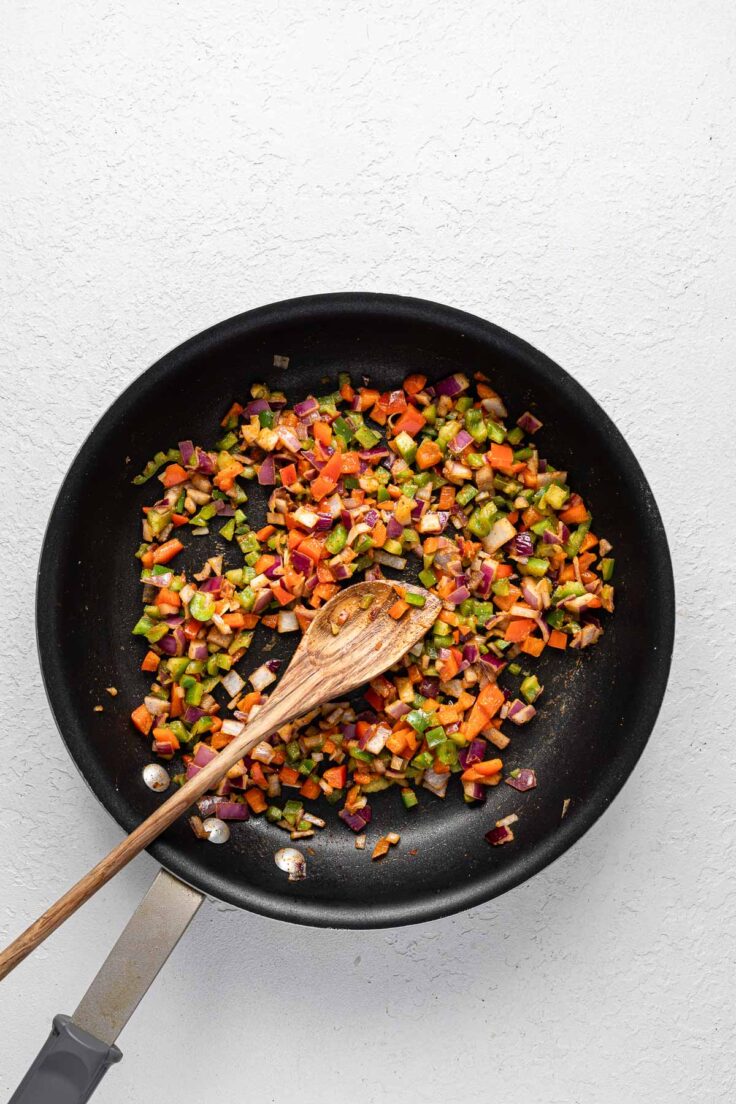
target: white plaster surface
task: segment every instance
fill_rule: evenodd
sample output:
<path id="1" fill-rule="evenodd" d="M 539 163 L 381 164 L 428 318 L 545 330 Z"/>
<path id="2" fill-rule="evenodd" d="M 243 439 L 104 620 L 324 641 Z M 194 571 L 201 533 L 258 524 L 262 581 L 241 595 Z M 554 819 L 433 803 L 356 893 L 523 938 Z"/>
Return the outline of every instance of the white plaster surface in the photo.
<path id="1" fill-rule="evenodd" d="M 185 337 L 239 310 L 292 295 L 325 290 L 368 289 L 420 295 L 472 310 L 522 335 L 570 370 L 607 409 L 631 443 L 650 480 L 668 528 L 676 571 L 678 635 L 668 696 L 644 758 L 620 797 L 584 840 L 551 868 L 505 897 L 450 919 L 408 929 L 354 933 L 298 929 L 208 903 L 120 1040 L 125 1060 L 108 1074 L 96 1098 L 102 1102 L 232 1100 L 417 1104 L 477 1100 L 531 1104 L 715 1104 L 735 1097 L 733 1024 L 736 933 L 734 818 L 734 482 L 736 14 L 728 0 L 487 4 L 478 0 L 360 0 L 41 3 L 5 0 L 0 37 L 1 426 L 5 469 L 0 548 L 0 714 L 2 718 L 0 926 L 6 941 L 119 839 L 119 831 L 85 788 L 56 734 L 41 686 L 33 630 L 34 578 L 44 524 L 66 466 L 102 411 L 142 369 Z M 0 1097 L 9 1095 L 46 1034 L 52 1013 L 71 1010 L 156 870 L 144 855 L 0 986 Z"/>

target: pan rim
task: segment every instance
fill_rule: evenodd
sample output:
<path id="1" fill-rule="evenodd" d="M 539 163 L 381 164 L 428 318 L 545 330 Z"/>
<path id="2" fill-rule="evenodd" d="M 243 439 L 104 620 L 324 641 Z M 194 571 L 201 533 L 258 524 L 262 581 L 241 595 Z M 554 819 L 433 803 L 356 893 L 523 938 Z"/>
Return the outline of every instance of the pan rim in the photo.
<path id="1" fill-rule="evenodd" d="M 467 884 L 397 902 L 358 906 L 332 900 L 298 900 L 240 883 L 236 894 L 232 883 L 212 870 L 194 877 L 188 859 L 166 840 L 159 840 L 147 850 L 171 874 L 209 896 L 270 918 L 318 927 L 356 929 L 400 926 L 432 920 L 468 909 L 507 892 L 554 862 L 590 829 L 617 796 L 636 765 L 656 723 L 666 689 L 674 643 L 675 599 L 673 571 L 665 530 L 653 493 L 636 457 L 616 425 L 584 387 L 556 363 L 522 339 L 488 321 L 458 309 L 419 298 L 369 292 L 334 292 L 291 298 L 234 315 L 187 339 L 138 375 L 109 406 L 89 432 L 68 469 L 55 500 L 44 535 L 37 576 L 36 603 L 36 641 L 45 692 L 59 733 L 78 771 L 101 804 L 127 833 L 139 823 L 116 789 L 111 792 L 107 781 L 81 769 L 82 736 L 72 728 L 63 706 L 63 677 L 55 660 L 53 611 L 59 598 L 60 582 L 56 572 L 57 508 L 79 478 L 90 442 L 116 418 L 145 378 L 152 384 L 176 372 L 177 364 L 217 342 L 226 342 L 245 332 L 309 316 L 315 319 L 371 311 L 378 317 L 429 323 L 472 337 L 533 366 L 557 389 L 567 394 L 615 445 L 627 480 L 637 485 L 640 503 L 650 518 L 649 548 L 658 614 L 653 632 L 656 637 L 648 674 L 649 693 L 630 730 L 616 771 L 599 779 L 593 794 L 532 850 L 519 853 L 513 862 Z M 44 578 L 43 604 L 39 581 Z"/>

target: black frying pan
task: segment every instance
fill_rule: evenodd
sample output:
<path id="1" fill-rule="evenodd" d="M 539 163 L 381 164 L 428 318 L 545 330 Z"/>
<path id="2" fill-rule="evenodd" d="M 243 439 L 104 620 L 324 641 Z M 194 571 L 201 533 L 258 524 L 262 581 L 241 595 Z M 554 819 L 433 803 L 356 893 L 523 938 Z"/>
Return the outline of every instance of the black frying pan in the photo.
<path id="1" fill-rule="evenodd" d="M 538 667 L 548 691 L 537 716 L 504 753 L 505 767 L 535 767 L 540 786 L 522 796 L 504 785 L 490 791 L 486 805 L 468 808 L 454 791 L 443 802 L 424 793 L 417 809 L 407 812 L 392 791 L 373 795 L 374 828 L 401 831 L 401 845 L 378 865 L 354 848 L 353 836 L 328 809 L 329 828 L 310 841 L 307 880 L 289 883 L 272 858 L 286 837 L 262 818 L 235 826 L 230 843 L 219 848 L 197 840 L 184 820 L 171 828 L 150 850 L 178 879 L 161 872 L 71 1018 L 56 1016 L 51 1034 L 10 1104 L 84 1104 L 108 1067 L 121 1057 L 114 1041 L 206 894 L 272 917 L 321 926 L 372 927 L 413 923 L 452 913 L 500 894 L 549 864 L 587 830 L 617 794 L 641 753 L 660 708 L 670 663 L 674 628 L 674 592 L 670 559 L 660 516 L 642 471 L 620 433 L 588 394 L 558 366 L 517 338 L 477 318 L 436 304 L 390 296 L 340 294 L 292 300 L 240 315 L 190 340 L 155 364 L 114 403 L 82 447 L 62 487 L 49 523 L 39 569 L 37 612 L 38 642 L 46 688 L 61 734 L 86 781 L 124 829 L 132 830 L 161 800 L 144 787 L 140 773 L 151 752 L 130 725 L 129 713 L 146 692 L 148 678 L 139 671 L 141 649 L 129 632 L 139 613 L 137 517 L 152 491 L 131 485 L 131 478 L 157 450 L 183 439 L 212 442 L 223 411 L 258 379 L 275 380 L 295 400 L 320 391 L 341 369 L 368 376 L 383 390 L 397 385 L 408 373 L 423 372 L 432 380 L 455 371 L 485 370 L 516 416 L 529 407 L 546 423 L 535 441 L 562 468 L 593 510 L 595 531 L 614 542 L 618 608 L 598 646 L 578 654 L 545 652 Z M 513 844 L 490 848 L 483 835 L 496 820 L 513 811 L 521 816 Z M 251 485 L 249 513 L 253 525 L 264 520 L 266 490 Z M 191 537 L 184 566 L 200 566 L 204 545 Z M 246 663 L 258 666 L 268 636 L 260 630 Z M 273 370 L 274 353 L 291 357 L 288 371 Z M 281 637 L 274 654 L 288 659 L 289 644 Z M 119 689 L 116 699 L 104 693 L 109 685 Z M 237 560 L 227 543 L 220 551 Z"/>
<path id="2" fill-rule="evenodd" d="M 504 785 L 490 791 L 487 804 L 469 809 L 453 790 L 444 802 L 425 793 L 418 809 L 405 812 L 396 792 L 373 795 L 374 825 L 401 832 L 401 845 L 382 863 L 371 863 L 330 809 L 328 829 L 313 839 L 306 880 L 290 884 L 272 859 L 286 837 L 262 818 L 234 827 L 230 844 L 217 848 L 197 840 L 184 820 L 170 829 L 151 849 L 158 861 L 185 882 L 222 900 L 271 917 L 318 926 L 373 927 L 413 923 L 452 913 L 503 893 L 543 868 L 579 838 L 608 806 L 634 766 L 653 727 L 664 694 L 673 643 L 674 597 L 671 564 L 661 519 L 648 484 L 628 444 L 594 400 L 562 369 L 518 338 L 468 314 L 422 300 L 367 294 L 337 294 L 295 299 L 249 312 L 217 325 L 168 354 L 131 385 L 102 417 L 75 459 L 53 509 L 39 568 L 37 619 L 42 670 L 52 709 L 67 748 L 95 794 L 125 830 L 133 829 L 161 800 L 142 783 L 141 771 L 151 751 L 132 728 L 128 715 L 147 689 L 147 676 L 140 672 L 140 642 L 129 634 L 139 609 L 137 518 L 152 490 L 130 484 L 150 456 L 184 438 L 211 443 L 225 408 L 259 379 L 277 383 L 294 400 L 324 389 L 324 380 L 343 370 L 368 377 L 383 390 L 398 385 L 407 373 L 422 372 L 432 380 L 455 371 L 485 370 L 515 416 L 530 407 L 545 422 L 535 441 L 562 468 L 593 510 L 595 531 L 614 543 L 618 608 L 599 645 L 576 655 L 545 652 L 539 667 L 547 692 L 535 721 L 515 734 L 504 759 L 506 768 L 535 767 L 539 787 L 522 796 Z M 482 837 L 495 820 L 513 811 L 521 817 L 513 844 L 491 849 Z M 266 495 L 255 486 L 250 494 L 252 519 L 263 518 Z M 271 636 L 264 631 L 247 655 L 248 670 L 262 662 L 259 649 Z M 203 543 L 192 537 L 186 567 L 202 562 Z M 291 357 L 286 372 L 272 368 L 274 353 Z M 283 638 L 271 656 L 291 653 Z M 112 684 L 120 692 L 114 700 L 104 692 Z M 235 567 L 237 551 L 222 545 Z"/>

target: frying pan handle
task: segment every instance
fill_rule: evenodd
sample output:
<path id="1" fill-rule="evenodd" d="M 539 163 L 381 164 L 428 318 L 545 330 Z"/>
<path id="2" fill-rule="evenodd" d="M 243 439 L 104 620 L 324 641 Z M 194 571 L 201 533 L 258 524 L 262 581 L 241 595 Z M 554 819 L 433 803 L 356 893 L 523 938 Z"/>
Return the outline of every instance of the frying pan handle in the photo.
<path id="1" fill-rule="evenodd" d="M 121 1059 L 123 1053 L 114 1045 L 107 1045 L 74 1023 L 69 1016 L 57 1015 L 54 1019 L 51 1033 L 20 1085 L 11 1098 L 8 1104 L 84 1104 L 90 1097 L 109 1067 Z"/>
<path id="2" fill-rule="evenodd" d="M 54 1018 L 52 1032 L 8 1104 L 85 1104 L 110 1066 L 119 1061 L 123 1055 L 114 1042 L 185 931 L 203 901 L 203 895 L 163 870 L 161 870 L 110 952 L 72 1017 L 60 1015 Z"/>

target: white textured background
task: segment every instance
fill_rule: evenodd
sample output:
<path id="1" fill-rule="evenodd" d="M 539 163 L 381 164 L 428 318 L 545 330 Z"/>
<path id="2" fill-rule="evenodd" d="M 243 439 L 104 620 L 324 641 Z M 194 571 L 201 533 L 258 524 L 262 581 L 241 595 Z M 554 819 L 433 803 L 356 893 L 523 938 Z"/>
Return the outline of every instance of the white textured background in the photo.
<path id="1" fill-rule="evenodd" d="M 41 686 L 32 629 L 34 577 L 44 523 L 66 467 L 101 412 L 134 376 L 180 340 L 226 316 L 271 300 L 322 290 L 365 289 L 417 294 L 472 310 L 522 335 L 569 369 L 608 410 L 630 441 L 652 484 L 668 527 L 678 585 L 678 638 L 668 697 L 642 763 L 611 810 L 573 851 L 519 890 L 463 915 L 411 929 L 358 933 L 302 930 L 208 904 L 123 1036 L 124 1062 L 109 1073 L 96 1098 L 101 1102 L 231 1100 L 368 1103 L 515 1101 L 525 1104 L 703 1104 L 734 1099 L 733 991 L 736 942 L 734 818 L 734 484 L 736 17 L 731 0 L 572 3 L 398 0 L 75 2 L 52 4 L 5 0 L 0 47 L 1 412 L 5 499 L 0 527 L 1 927 L 10 937 L 116 841 L 120 833 L 83 785 L 56 736 Z M 51 1013 L 71 1010 L 155 871 L 144 855 L 2 984 L 0 1004 L 0 1091 L 5 1099 L 45 1036 Z"/>

